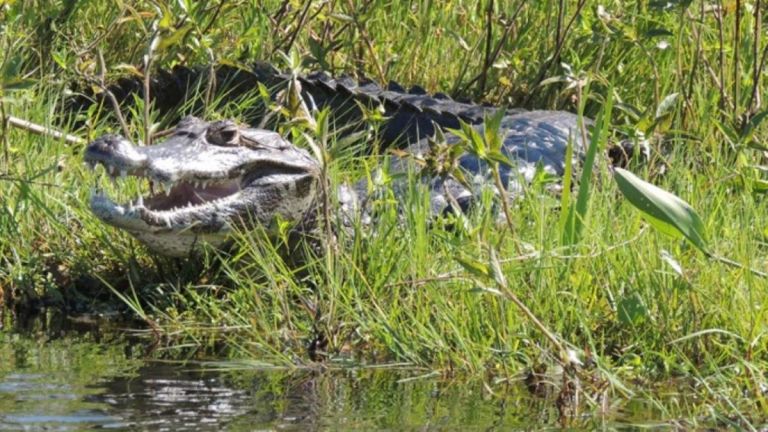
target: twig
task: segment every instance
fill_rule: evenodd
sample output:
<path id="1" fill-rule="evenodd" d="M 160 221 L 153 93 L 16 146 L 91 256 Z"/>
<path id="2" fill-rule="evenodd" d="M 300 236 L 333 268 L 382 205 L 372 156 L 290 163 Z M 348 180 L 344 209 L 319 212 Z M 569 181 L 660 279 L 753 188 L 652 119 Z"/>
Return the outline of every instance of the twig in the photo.
<path id="1" fill-rule="evenodd" d="M 709 258 L 732 267 L 750 271 L 753 274 L 762 278 L 768 278 L 768 273 L 761 271 L 732 260 L 728 258 L 716 255 L 709 253 L 706 254 Z"/>
<path id="2" fill-rule="evenodd" d="M 159 41 L 159 29 L 155 21 L 154 26 L 155 28 L 152 35 L 144 60 L 144 114 L 145 132 L 144 136 L 146 145 L 151 145 L 152 133 L 152 125 L 150 115 L 151 97 L 150 93 L 151 81 L 151 70 L 153 59 L 154 50 Z"/>
<path id="3" fill-rule="evenodd" d="M 2 100 L 0 100 L 0 134 L 2 140 L 5 165 L 6 171 L 10 165 L 10 152 L 8 140 L 8 136 L 7 132 L 9 121 L 5 113 L 5 106 Z"/>
<path id="4" fill-rule="evenodd" d="M 720 15 L 721 11 L 718 11 L 715 16 L 718 23 L 719 35 L 719 45 L 718 68 L 719 74 L 714 69 L 708 60 L 707 57 L 702 55 L 700 58 L 706 70 L 710 76 L 714 85 L 718 88 L 720 97 L 719 106 L 722 111 L 725 111 L 727 105 L 732 107 L 732 104 L 726 91 L 724 83 L 725 78 L 724 75 L 724 43 L 722 27 L 722 21 Z M 696 26 L 692 26 L 691 29 L 697 40 L 702 40 L 699 32 L 696 28 Z M 687 17 L 693 20 L 693 16 L 687 11 Z"/>
<path id="5" fill-rule="evenodd" d="M 32 133 L 51 137 L 57 139 L 61 139 L 70 144 L 86 144 L 85 140 L 79 137 L 72 135 L 25 120 L 12 116 L 8 116 L 4 119 L 9 124 L 13 126 L 27 131 Z"/>
<path id="6" fill-rule="evenodd" d="M 372 60 L 376 68 L 380 82 L 383 84 L 387 82 L 383 68 L 377 56 L 371 39 L 365 27 L 359 22 L 357 13 L 353 12 L 354 16 L 354 22 L 370 54 Z M 347 1 L 351 12 L 354 10 L 354 5 L 352 1 Z M 371 2 L 367 2 L 366 6 Z"/>
<path id="7" fill-rule="evenodd" d="M 723 12 L 724 8 L 723 1 L 719 0 L 717 8 L 717 11 L 715 15 L 718 29 L 718 57 L 719 83 L 718 87 L 720 91 L 720 108 L 724 111 L 726 107 L 727 99 L 727 95 L 725 87 L 725 62 L 724 45 L 725 47 L 723 24 Z M 712 73 L 711 67 L 710 69 L 710 73 Z"/>
<path id="8" fill-rule="evenodd" d="M 215 91 L 217 86 L 216 65 L 216 60 L 212 50 L 208 47 L 207 52 L 209 59 L 209 71 L 208 82 L 206 88 L 204 103 L 204 107 L 207 112 L 212 102 L 213 95 Z"/>
<path id="9" fill-rule="evenodd" d="M 740 66 L 741 24 L 741 0 L 736 0 L 735 11 L 735 17 L 733 45 L 734 56 L 733 67 L 733 94 L 734 110 L 733 112 L 734 120 L 737 118 L 738 114 L 740 98 L 740 87 L 741 85 L 740 80 L 741 70 Z"/>
<path id="10" fill-rule="evenodd" d="M 98 35 L 90 42 L 84 47 L 75 52 L 75 57 L 81 57 L 89 53 L 103 40 L 110 36 L 115 29 L 118 28 L 119 23 L 122 23 L 125 13 L 125 8 L 121 9 L 121 10 L 118 18 L 113 20 L 102 33 Z"/>
<path id="11" fill-rule="evenodd" d="M 692 68 L 688 77 L 687 89 L 684 93 L 685 108 L 681 114 L 681 124 L 686 125 L 686 118 L 689 113 L 693 116 L 693 109 L 691 101 L 694 89 L 694 83 L 700 59 L 703 55 L 703 51 L 701 37 L 702 32 L 692 31 L 695 39 L 696 52 Z M 702 26 L 705 8 L 704 2 L 702 2 L 700 8 L 700 14 L 702 18 Z M 696 26 L 695 22 L 691 24 L 692 28 Z M 656 82 L 660 82 L 662 80 L 657 79 Z"/>
<path id="12" fill-rule="evenodd" d="M 480 75 L 479 84 L 478 95 L 482 95 L 485 89 L 488 69 L 490 68 L 491 62 L 491 50 L 493 31 L 493 16 L 494 2 L 493 0 L 489 0 L 487 8 L 486 36 L 485 55 L 483 68 Z"/>
<path id="13" fill-rule="evenodd" d="M 290 37 L 287 47 L 283 50 L 289 53 L 293 46 L 298 35 L 301 31 L 305 24 L 306 19 L 310 8 L 312 4 L 312 0 L 305 0 L 305 6 L 301 14 L 300 19 L 297 26 L 295 30 Z"/>
<path id="14" fill-rule="evenodd" d="M 761 79 L 762 73 L 758 72 L 755 79 L 754 86 L 753 97 L 750 101 L 750 107 L 754 102 L 753 112 L 757 112 L 761 105 L 761 99 L 759 91 L 760 77 Z M 768 43 L 763 49 L 759 63 L 758 71 L 762 71 L 764 69 L 766 61 L 766 57 L 768 56 Z"/>
<path id="15" fill-rule="evenodd" d="M 123 115 L 121 111 L 120 106 L 113 92 L 109 88 L 106 83 L 106 72 L 107 70 L 102 50 L 100 48 L 97 53 L 99 61 L 100 69 L 99 80 L 98 85 L 104 93 L 111 104 L 115 115 L 122 128 L 124 136 L 129 138 L 130 134 L 130 131 Z"/>
<path id="16" fill-rule="evenodd" d="M 282 21 L 286 14 L 290 6 L 290 0 L 284 0 L 280 6 L 275 14 L 268 14 L 268 18 L 271 22 L 273 28 L 279 31 L 282 27 Z M 272 51 L 277 51 L 278 48 Z M 274 15 L 274 19 L 272 16 Z"/>
<path id="17" fill-rule="evenodd" d="M 568 363 L 565 344 L 559 340 L 557 336 L 544 325 L 538 318 L 512 290 L 503 274 L 497 255 L 494 249 L 490 248 L 489 252 L 493 274 L 493 278 L 499 290 L 494 290 L 486 288 L 487 291 L 497 293 L 503 297 L 514 303 L 517 307 L 528 319 L 552 344 L 558 352 L 557 360 L 564 365 Z"/>
<path id="18" fill-rule="evenodd" d="M 752 62 L 753 66 L 753 77 L 752 90 L 749 103 L 747 106 L 751 113 L 757 112 L 761 105 L 761 98 L 759 85 L 764 57 L 761 59 L 760 51 L 761 31 L 762 33 L 761 24 L 762 16 L 761 9 L 762 7 L 761 0 L 756 0 L 754 9 L 753 54 Z"/>
<path id="19" fill-rule="evenodd" d="M 494 63 L 500 54 L 502 48 L 506 43 L 507 40 L 515 25 L 517 17 L 526 3 L 525 1 L 521 1 L 516 9 L 508 21 L 503 34 L 493 52 L 488 63 L 490 66 Z M 465 88 L 467 89 L 480 79 L 485 72 L 485 69 L 466 83 Z"/>
<path id="20" fill-rule="evenodd" d="M 561 31 L 559 27 L 557 32 L 558 34 L 554 53 L 550 59 L 546 61 L 539 70 L 539 72 L 531 88 L 536 88 L 544 79 L 551 66 L 558 61 L 568 34 L 573 24 L 586 4 L 586 0 L 579 0 L 574 13 L 565 28 Z M 537 92 L 531 91 L 528 95 L 523 103 L 523 106 L 527 106 Z"/>
<path id="21" fill-rule="evenodd" d="M 226 0 L 221 0 L 218 4 L 216 9 L 206 27 L 202 30 L 201 34 L 204 35 L 210 30 L 217 19 L 223 7 L 226 2 Z"/>

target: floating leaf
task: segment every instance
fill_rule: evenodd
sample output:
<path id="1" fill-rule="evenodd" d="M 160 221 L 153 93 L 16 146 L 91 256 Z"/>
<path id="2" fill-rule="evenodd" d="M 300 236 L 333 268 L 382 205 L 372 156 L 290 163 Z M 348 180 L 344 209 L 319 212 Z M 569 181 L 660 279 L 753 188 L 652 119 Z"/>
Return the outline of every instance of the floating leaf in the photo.
<path id="1" fill-rule="evenodd" d="M 648 221 L 659 230 L 673 236 L 683 236 L 703 252 L 708 255 L 704 231 L 704 225 L 697 213 L 687 202 L 672 194 L 639 178 L 630 172 L 616 167 L 614 173 L 614 178 L 620 190 L 626 199 L 635 207 L 640 210 Z"/>

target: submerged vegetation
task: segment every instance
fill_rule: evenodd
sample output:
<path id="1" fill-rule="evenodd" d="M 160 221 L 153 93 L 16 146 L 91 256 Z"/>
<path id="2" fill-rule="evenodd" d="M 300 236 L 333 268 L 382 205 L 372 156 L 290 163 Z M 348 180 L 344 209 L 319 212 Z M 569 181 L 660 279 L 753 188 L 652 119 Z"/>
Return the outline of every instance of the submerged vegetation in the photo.
<path id="1" fill-rule="evenodd" d="M 694 398 L 658 403 L 659 414 L 673 424 L 757 427 L 766 423 L 768 283 L 752 270 L 768 271 L 765 138 L 762 76 L 768 49 L 762 1 L 526 1 L 522 0 L 422 1 L 94 1 L 61 0 L 0 2 L 0 117 L 12 115 L 91 139 L 113 130 L 147 142 L 182 113 L 234 119 L 245 109 L 268 109 L 259 93 L 229 99 L 204 86 L 198 90 L 204 103 L 161 114 L 139 98 L 122 110 L 122 121 L 108 103 L 74 116 L 60 109 L 73 90 L 103 91 L 105 85 L 126 74 L 144 78 L 175 65 L 238 64 L 267 60 L 282 67 L 391 80 L 482 102 L 533 109 L 563 109 L 602 119 L 607 128 L 594 142 L 597 150 L 623 138 L 648 151 L 627 169 L 688 202 L 698 213 L 702 244 L 658 231 L 623 197 L 599 155 L 590 175 L 556 195 L 546 186 L 553 180 L 541 175 L 504 213 L 500 223 L 491 193 L 467 216 L 430 221 L 424 192 L 414 178 L 401 205 L 384 193 L 374 226 L 326 231 L 321 252 L 311 245 L 286 255 L 287 225 L 237 234 L 231 254 L 210 250 L 195 259 L 176 261 L 153 256 L 128 236 L 97 222 L 86 207 L 94 174 L 79 164 L 83 146 L 0 125 L 0 298 L 8 315 L 52 304 L 74 313 L 120 309 L 143 319 L 171 355 L 207 357 L 215 354 L 283 365 L 407 364 L 429 369 L 435 376 L 462 373 L 484 375 L 490 392 L 501 382 L 538 370 L 559 389 L 558 407 L 597 413 L 616 411 L 631 395 L 646 394 L 654 402 L 653 389 L 684 381 Z M 296 121 L 285 114 L 278 129 L 323 156 L 331 186 L 369 175 L 385 187 L 392 178 L 375 168 L 382 163 L 370 134 L 351 144 L 321 122 Z M 141 185 L 127 181 L 114 193 L 135 195 Z M 371 130 L 381 121 L 372 110 Z M 729 257 L 739 267 L 711 257 Z M 332 202 L 325 210 L 335 219 Z"/>

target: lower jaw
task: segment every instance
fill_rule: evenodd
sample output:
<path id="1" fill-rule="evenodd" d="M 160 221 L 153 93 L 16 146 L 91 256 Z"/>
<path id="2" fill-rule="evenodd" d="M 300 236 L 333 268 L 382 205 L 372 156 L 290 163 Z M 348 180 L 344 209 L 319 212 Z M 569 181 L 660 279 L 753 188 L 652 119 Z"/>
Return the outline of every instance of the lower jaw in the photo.
<path id="1" fill-rule="evenodd" d="M 217 233 L 193 234 L 190 232 L 157 232 L 129 231 L 129 233 L 151 250 L 162 255 L 181 258 L 186 257 L 205 246 L 207 246 L 219 249 L 224 247 L 227 242 L 227 237 L 226 233 Z"/>
<path id="2" fill-rule="evenodd" d="M 200 215 L 207 215 L 212 212 L 219 213 L 219 206 L 231 205 L 232 201 L 237 199 L 238 194 L 229 195 L 216 200 L 169 210 L 154 210 L 133 202 L 129 203 L 119 204 L 103 194 L 91 195 L 91 211 L 105 223 L 121 229 L 136 232 L 140 232 L 145 229 L 151 233 L 166 231 L 186 233 L 196 226 L 201 226 L 193 221 L 200 219 Z M 182 221 L 193 220 L 190 224 Z M 204 235 L 198 233 L 194 235 Z"/>

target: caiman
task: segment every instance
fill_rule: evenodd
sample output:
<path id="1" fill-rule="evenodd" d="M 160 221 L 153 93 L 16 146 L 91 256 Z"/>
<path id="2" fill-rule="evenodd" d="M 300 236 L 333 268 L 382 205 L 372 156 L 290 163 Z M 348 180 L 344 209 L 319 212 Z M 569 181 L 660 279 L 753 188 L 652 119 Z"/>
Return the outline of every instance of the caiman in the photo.
<path id="1" fill-rule="evenodd" d="M 208 122 L 194 117 L 185 117 L 162 143 L 149 146 L 137 146 L 117 135 L 104 135 L 88 145 L 83 158 L 90 165 L 102 164 L 112 176 L 134 176 L 146 178 L 160 190 L 148 197 L 141 197 L 124 204 L 117 204 L 99 191 L 93 192 L 90 205 L 94 214 L 105 223 L 127 231 L 151 249 L 163 255 L 184 257 L 204 242 L 218 248 L 223 246 L 233 229 L 252 224 L 268 224 L 277 217 L 298 223 L 315 219 L 320 193 L 320 164 L 306 151 L 295 146 L 275 132 L 241 125 L 231 121 Z M 435 132 L 435 128 L 457 128 L 460 120 L 471 123 L 482 133 L 484 128 L 481 119 L 494 112 L 495 108 L 456 102 L 444 96 L 429 96 L 418 90 L 415 94 L 392 89 L 384 90 L 371 83 L 357 85 L 348 80 L 333 80 L 322 73 L 301 78 L 305 101 L 311 106 L 332 106 L 361 100 L 382 104 L 389 121 L 382 134 L 385 144 L 408 138 L 413 142 L 404 152 L 420 156 L 428 151 L 427 139 Z M 563 176 L 567 144 L 573 142 L 574 163 L 578 163 L 584 152 L 586 134 L 577 115 L 562 111 L 508 111 L 501 120 L 502 152 L 513 164 L 501 164 L 501 179 L 509 193 L 518 193 L 539 168 L 554 176 Z M 466 152 L 457 160 L 465 178 L 461 183 L 451 176 L 437 176 L 428 180 L 432 214 L 438 214 L 451 209 L 469 207 L 481 188 L 493 184 L 489 167 L 475 155 Z M 363 180 L 356 185 L 338 187 L 338 200 L 346 211 L 364 211 L 366 184 Z M 392 156 L 392 166 L 403 171 L 409 164 L 409 160 Z M 458 139 L 448 133 L 446 141 L 455 143 Z M 285 76 L 275 74 L 269 77 L 274 80 Z M 255 75 L 259 83 L 266 79 Z"/>

